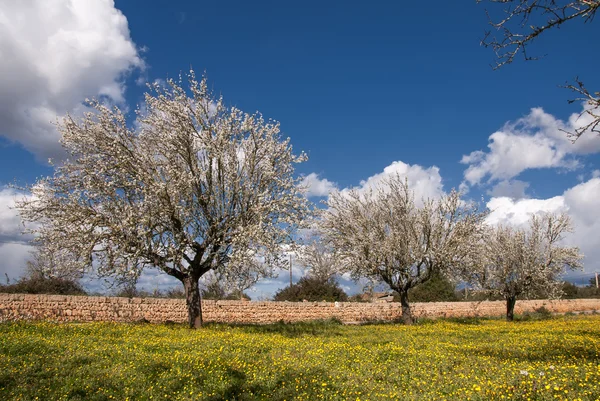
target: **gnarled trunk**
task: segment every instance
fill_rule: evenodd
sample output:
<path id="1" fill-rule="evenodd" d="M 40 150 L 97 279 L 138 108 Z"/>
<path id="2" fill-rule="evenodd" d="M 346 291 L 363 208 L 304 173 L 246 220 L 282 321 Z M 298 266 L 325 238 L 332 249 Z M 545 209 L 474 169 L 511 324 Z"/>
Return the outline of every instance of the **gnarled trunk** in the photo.
<path id="1" fill-rule="evenodd" d="M 402 310 L 402 320 L 404 324 L 409 325 L 413 324 L 414 322 L 414 318 L 413 318 L 409 303 L 408 296 L 408 290 L 401 290 L 403 291 L 399 291 L 400 299 Z"/>
<path id="2" fill-rule="evenodd" d="M 201 302 L 199 286 L 198 279 L 192 276 L 188 276 L 183 279 L 184 288 L 185 290 L 186 302 L 188 313 L 188 321 L 189 327 L 194 329 L 202 327 L 202 319 Z"/>
<path id="3" fill-rule="evenodd" d="M 516 296 L 508 296 L 506 299 L 507 304 L 506 305 L 506 320 L 510 322 L 514 320 L 514 309 L 516 302 Z"/>

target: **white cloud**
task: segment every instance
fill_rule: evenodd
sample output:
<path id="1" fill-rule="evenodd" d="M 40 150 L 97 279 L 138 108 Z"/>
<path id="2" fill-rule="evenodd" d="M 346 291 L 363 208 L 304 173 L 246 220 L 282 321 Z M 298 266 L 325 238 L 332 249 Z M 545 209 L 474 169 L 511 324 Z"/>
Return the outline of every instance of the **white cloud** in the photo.
<path id="1" fill-rule="evenodd" d="M 517 176 L 525 169 L 557 167 L 563 165 L 565 153 L 558 149 L 550 139 L 540 135 L 524 136 L 508 132 L 499 131 L 490 136 L 489 152 L 476 151 L 462 158 L 461 163 L 470 164 L 464 174 L 465 179 L 471 184 L 478 184 L 488 175 L 490 180 L 507 179 Z"/>
<path id="2" fill-rule="evenodd" d="M 501 197 L 493 198 L 486 204 L 490 212 L 486 220 L 490 224 L 503 224 L 517 226 L 523 226 L 527 225 L 531 215 L 541 212 L 557 212 L 566 211 L 567 207 L 563 196 L 558 196 L 548 199 L 527 199 L 515 200 L 508 197 Z"/>
<path id="3" fill-rule="evenodd" d="M 527 198 L 526 191 L 530 184 L 526 182 L 518 180 L 503 180 L 498 183 L 490 190 L 487 193 L 493 197 L 508 197 L 514 199 L 520 199 Z"/>
<path id="4" fill-rule="evenodd" d="M 315 173 L 310 173 L 309 175 L 305 176 L 301 182 L 301 186 L 307 188 L 305 194 L 307 198 L 314 197 L 319 197 L 328 196 L 330 192 L 336 189 L 336 184 L 324 178 L 323 179 L 319 178 L 319 175 Z"/>
<path id="5" fill-rule="evenodd" d="M 22 235 L 24 229 L 14 203 L 25 195 L 11 188 L 0 188 L 0 280 L 4 281 L 5 273 L 9 276 L 11 280 L 18 278 L 24 273 L 27 261 L 33 248 L 28 242 L 33 238 L 29 235 Z"/>
<path id="6" fill-rule="evenodd" d="M 595 240 L 596 245 L 600 246 L 600 178 L 593 178 L 588 181 L 580 184 L 566 191 L 563 196 L 566 203 L 574 217 L 577 219 L 578 226 L 585 227 L 595 227 L 599 229 L 591 239 Z"/>
<path id="7" fill-rule="evenodd" d="M 0 191 L 0 280 L 4 282 L 5 275 L 9 276 L 11 280 L 17 279 L 24 273 L 27 259 L 28 259 L 32 248 L 28 243 L 32 238 L 22 234 L 23 226 L 17 211 L 14 207 L 15 201 L 24 196 L 19 192 L 10 188 L 2 188 Z"/>
<path id="8" fill-rule="evenodd" d="M 111 102 L 122 103 L 125 87 L 122 81 L 123 75 L 136 68 L 143 69 L 144 64 L 130 36 L 126 17 L 115 6 L 113 0 L 32 0 L 3 2 L 0 12 L 0 129 L 0 134 L 23 145 L 40 158 L 61 156 L 61 150 L 58 140 L 59 136 L 53 124 L 58 117 L 68 112 L 78 115 L 84 108 L 82 104 L 86 97 L 105 96 Z"/>
<path id="9" fill-rule="evenodd" d="M 355 189 L 361 192 L 381 187 L 382 183 L 385 179 L 397 174 L 403 179 L 407 179 L 409 188 L 414 191 L 416 201 L 429 198 L 434 199 L 441 197 L 444 193 L 443 189 L 442 178 L 439 172 L 439 168 L 435 166 L 425 168 L 419 165 L 410 165 L 400 161 L 396 161 L 384 168 L 383 172 L 374 175 L 360 182 L 359 186 L 354 188 L 346 188 L 341 191 L 346 192 Z"/>
<path id="10" fill-rule="evenodd" d="M 470 190 L 469 185 L 464 181 L 459 185 L 458 190 L 463 196 L 468 194 Z"/>
<path id="11" fill-rule="evenodd" d="M 145 269 L 140 276 L 138 280 L 137 287 L 138 290 L 143 290 L 151 292 L 156 289 L 163 291 L 167 290 L 174 287 L 183 289 L 183 286 L 181 282 L 175 278 L 157 269 Z"/>
<path id="12" fill-rule="evenodd" d="M 488 181 L 509 180 L 517 176 L 527 169 L 552 168 L 558 167 L 571 169 L 579 166 L 577 155 L 587 154 L 600 152 L 600 141 L 597 136 L 587 132 L 574 145 L 570 140 L 565 132 L 573 132 L 576 128 L 586 124 L 591 117 L 587 114 L 574 114 L 565 122 L 547 113 L 541 108 L 533 108 L 528 115 L 514 122 L 509 122 L 500 130 L 492 134 L 489 138 L 488 151 L 475 151 L 462 157 L 461 163 L 469 165 L 464 174 L 465 180 L 472 185 L 479 184 L 487 178 Z"/>
<path id="13" fill-rule="evenodd" d="M 21 220 L 15 207 L 15 201 L 25 196 L 21 193 L 11 188 L 0 189 L 0 244 L 5 243 L 27 243 L 32 237 L 22 235 L 23 227 Z"/>
<path id="14" fill-rule="evenodd" d="M 27 260 L 29 259 L 30 253 L 34 248 L 30 245 L 19 243 L 0 243 L 0 280 L 6 284 L 5 277 L 8 276 L 12 283 L 13 282 L 24 274 Z"/>
<path id="15" fill-rule="evenodd" d="M 509 224 L 519 226 L 526 225 L 531 215 L 540 212 L 567 212 L 571 218 L 574 228 L 574 233 L 565 235 L 565 242 L 570 245 L 580 247 L 585 256 L 584 264 L 586 273 L 600 270 L 600 201 L 600 178 L 596 177 L 575 186 L 565 191 L 562 195 L 547 199 L 529 199 L 515 200 L 505 197 L 491 199 L 487 205 L 491 212 L 487 219 L 489 224 Z"/>

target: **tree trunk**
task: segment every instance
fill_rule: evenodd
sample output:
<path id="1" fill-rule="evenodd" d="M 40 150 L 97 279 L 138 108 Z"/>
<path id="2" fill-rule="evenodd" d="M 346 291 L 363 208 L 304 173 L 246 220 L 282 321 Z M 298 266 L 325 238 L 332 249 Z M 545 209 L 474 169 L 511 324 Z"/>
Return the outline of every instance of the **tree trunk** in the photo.
<path id="1" fill-rule="evenodd" d="M 516 302 L 516 296 L 510 296 L 506 298 L 507 303 L 506 306 L 506 319 L 509 323 L 510 322 L 514 320 L 514 309 Z"/>
<path id="2" fill-rule="evenodd" d="M 183 281 L 184 286 L 185 290 L 186 299 L 186 303 L 188 311 L 188 321 L 189 327 L 193 329 L 202 327 L 202 316 L 201 305 L 200 292 L 199 288 L 198 279 L 191 277 L 186 277 Z"/>
<path id="3" fill-rule="evenodd" d="M 414 321 L 410 307 L 408 297 L 408 291 L 399 291 L 402 310 L 402 320 L 404 324 L 409 325 L 413 325 Z"/>

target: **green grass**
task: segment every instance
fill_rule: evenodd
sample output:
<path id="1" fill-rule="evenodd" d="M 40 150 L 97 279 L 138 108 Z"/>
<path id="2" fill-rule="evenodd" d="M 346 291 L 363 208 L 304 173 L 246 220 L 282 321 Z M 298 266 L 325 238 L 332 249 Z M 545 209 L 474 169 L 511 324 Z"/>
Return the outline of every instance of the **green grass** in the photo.
<path id="1" fill-rule="evenodd" d="M 196 332 L 177 325 L 123 324 L 95 323 L 88 324 L 0 323 L 0 400 L 112 400 L 251 400 L 255 399 L 272 400 L 384 400 L 397 399 L 424 400 L 445 399 L 462 400 L 517 399 L 521 400 L 600 399 L 600 316 L 568 316 L 546 320 L 534 320 L 509 323 L 499 320 L 481 320 L 435 321 L 409 327 L 395 324 L 355 326 L 344 326 L 334 322 L 321 322 L 256 326 L 233 326 L 212 324 Z"/>

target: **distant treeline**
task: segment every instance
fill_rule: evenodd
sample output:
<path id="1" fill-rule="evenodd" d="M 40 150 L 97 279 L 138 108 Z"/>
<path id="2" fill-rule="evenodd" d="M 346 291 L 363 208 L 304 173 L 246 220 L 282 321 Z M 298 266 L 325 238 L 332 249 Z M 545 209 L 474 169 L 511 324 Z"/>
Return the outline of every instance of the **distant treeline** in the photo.
<path id="1" fill-rule="evenodd" d="M 184 299 L 185 294 L 182 288 L 172 288 L 165 290 L 144 291 L 129 287 L 125 288 L 118 288 L 108 293 L 88 293 L 77 280 L 62 278 L 45 277 L 40 275 L 33 275 L 29 277 L 24 277 L 13 283 L 0 284 L 0 293 L 52 294 L 69 295 L 85 295 L 135 297 L 146 297 Z M 335 281 L 330 279 L 322 280 L 311 278 L 304 278 L 291 287 L 286 287 L 278 291 L 273 298 L 277 301 L 332 301 L 366 302 L 369 298 L 360 294 L 349 296 L 343 290 Z M 417 287 L 411 289 L 409 295 L 411 302 L 448 302 L 494 300 L 499 300 L 503 298 L 474 292 L 466 288 L 457 290 L 455 286 L 445 278 L 439 275 L 435 275 L 428 281 Z M 600 289 L 596 288 L 595 278 L 591 278 L 587 286 L 581 287 L 568 282 L 563 283 L 563 299 L 600 298 Z M 202 290 L 202 298 L 209 300 L 236 300 L 243 299 L 250 300 L 249 295 L 236 292 L 228 292 L 215 283 Z M 398 293 L 393 293 L 394 301 L 399 302 L 399 297 Z"/>

